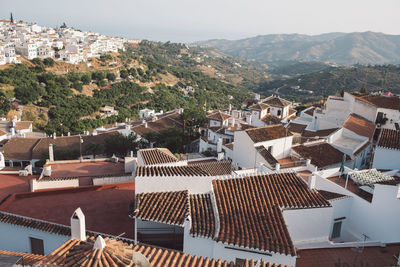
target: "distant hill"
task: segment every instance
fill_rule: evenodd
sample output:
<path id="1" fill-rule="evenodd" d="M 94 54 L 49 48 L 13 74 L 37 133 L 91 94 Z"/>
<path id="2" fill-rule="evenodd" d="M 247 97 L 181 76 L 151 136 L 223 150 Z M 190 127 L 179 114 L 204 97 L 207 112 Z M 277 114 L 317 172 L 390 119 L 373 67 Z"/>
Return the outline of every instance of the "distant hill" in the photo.
<path id="1" fill-rule="evenodd" d="M 330 67 L 321 71 L 289 77 L 282 77 L 266 82 L 261 82 L 256 90 L 263 95 L 278 94 L 288 99 L 305 103 L 316 101 L 331 95 L 339 94 L 342 89 L 349 92 L 359 91 L 361 87 L 365 87 L 367 91 L 371 92 L 384 91 L 389 91 L 396 94 L 400 94 L 400 66 L 390 65 L 385 65 L 367 66 L 358 65 L 349 67 L 342 66 L 340 67 Z"/>
<path id="2" fill-rule="evenodd" d="M 330 33 L 313 36 L 298 34 L 277 34 L 265 35 L 233 41 L 222 39 L 218 39 L 196 42 L 195 45 L 217 48 L 229 55 L 268 64 L 281 61 L 314 61 L 334 63 L 343 65 L 360 64 L 375 64 L 400 63 L 400 35 L 391 35 L 373 32 L 353 33 Z"/>

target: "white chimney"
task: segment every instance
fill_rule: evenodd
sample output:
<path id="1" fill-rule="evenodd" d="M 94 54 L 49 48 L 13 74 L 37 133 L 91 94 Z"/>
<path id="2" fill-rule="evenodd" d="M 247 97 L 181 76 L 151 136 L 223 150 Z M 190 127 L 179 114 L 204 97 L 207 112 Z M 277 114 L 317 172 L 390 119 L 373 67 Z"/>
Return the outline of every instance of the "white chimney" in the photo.
<path id="1" fill-rule="evenodd" d="M 5 166 L 5 160 L 4 156 L 0 151 L 0 170 L 4 168 Z"/>
<path id="2" fill-rule="evenodd" d="M 67 136 L 70 136 L 70 132 L 69 133 L 68 131 Z"/>
<path id="3" fill-rule="evenodd" d="M 95 136 L 97 135 L 97 130 L 95 129 L 92 131 L 92 135 Z"/>
<path id="4" fill-rule="evenodd" d="M 54 155 L 53 144 L 49 144 L 49 161 L 52 162 L 54 161 Z"/>
<path id="5" fill-rule="evenodd" d="M 316 183 L 316 176 L 313 174 L 308 177 L 309 181 L 309 188 L 311 189 L 315 189 Z"/>
<path id="6" fill-rule="evenodd" d="M 103 240 L 102 236 L 98 235 L 100 236 L 97 236 L 96 240 L 93 246 L 93 250 L 97 249 L 100 250 L 104 249 L 106 247 L 106 243 L 104 239 Z"/>
<path id="7" fill-rule="evenodd" d="M 15 129 L 13 126 L 11 129 L 11 135 L 14 136 L 15 134 Z"/>
<path id="8" fill-rule="evenodd" d="M 235 118 L 231 118 L 231 126 L 234 127 L 235 125 Z"/>
<path id="9" fill-rule="evenodd" d="M 52 172 L 51 165 L 49 164 L 45 164 L 43 167 L 43 176 L 45 176 L 50 177 Z"/>
<path id="10" fill-rule="evenodd" d="M 53 139 L 56 139 L 56 132 L 54 132 L 53 135 Z"/>
<path id="11" fill-rule="evenodd" d="M 86 241 L 86 234 L 85 221 L 85 217 L 81 209 L 82 208 L 77 208 L 71 217 L 71 239 L 81 240 L 82 241 Z"/>
<path id="12" fill-rule="evenodd" d="M 147 122 L 145 122 L 144 125 L 145 128 L 149 127 L 148 126 Z"/>
<path id="13" fill-rule="evenodd" d="M 232 105 L 230 103 L 229 105 L 229 114 L 231 114 L 232 109 Z"/>
<path id="14" fill-rule="evenodd" d="M 223 152 L 222 151 L 222 138 L 218 138 L 217 145 L 217 153 Z"/>

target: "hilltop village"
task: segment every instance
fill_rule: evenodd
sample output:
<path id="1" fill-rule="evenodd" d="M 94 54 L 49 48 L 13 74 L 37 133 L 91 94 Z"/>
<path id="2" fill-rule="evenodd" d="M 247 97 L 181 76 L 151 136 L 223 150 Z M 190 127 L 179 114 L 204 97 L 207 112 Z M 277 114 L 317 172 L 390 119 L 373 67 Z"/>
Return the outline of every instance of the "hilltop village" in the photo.
<path id="1" fill-rule="evenodd" d="M 1 121 L 0 140 L 0 260 L 15 266 L 232 266 L 238 267 L 277 266 L 397 266 L 400 262 L 400 126 L 400 98 L 393 94 L 344 92 L 343 96 L 329 96 L 324 104 L 296 111 L 296 104 L 276 95 L 262 97 L 257 94 L 244 100 L 241 106 L 209 110 L 204 106 L 205 123 L 192 129 L 198 136 L 183 153 L 173 153 L 171 147 L 158 146 L 154 138 L 172 127 L 183 130 L 190 126 L 183 108 L 165 111 L 146 108 L 140 109 L 138 118 L 124 122 L 108 124 L 77 134 L 50 135 L 33 131 L 33 121 L 23 121 L 16 116 L 10 121 Z M 0 21 L 0 63 L 18 63 L 18 56 L 28 59 L 44 56 L 73 64 L 109 51 L 121 49 L 128 40 L 62 28 L 55 30 L 26 23 Z M 74 150 L 80 153 L 71 159 L 59 159 L 60 153 Z M 102 116 L 111 116 L 117 112 L 112 106 L 103 106 Z M 107 152 L 118 146 L 119 151 L 111 154 Z"/>

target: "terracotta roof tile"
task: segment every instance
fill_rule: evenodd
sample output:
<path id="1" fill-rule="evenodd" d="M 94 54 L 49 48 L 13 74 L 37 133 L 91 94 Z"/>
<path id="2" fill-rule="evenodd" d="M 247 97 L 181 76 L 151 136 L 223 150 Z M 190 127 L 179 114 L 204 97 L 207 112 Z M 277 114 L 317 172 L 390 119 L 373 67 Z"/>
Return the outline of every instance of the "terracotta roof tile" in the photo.
<path id="1" fill-rule="evenodd" d="M 261 147 L 256 147 L 257 150 L 266 161 L 273 167 L 278 163 L 278 162 L 274 156 L 263 146 L 259 146 Z"/>
<path id="2" fill-rule="evenodd" d="M 188 202 L 189 198 L 187 189 L 186 191 L 165 192 L 145 193 L 141 193 L 136 195 L 136 209 L 132 216 L 137 218 L 176 225 L 183 225 L 185 219 L 188 215 L 189 211 Z"/>
<path id="3" fill-rule="evenodd" d="M 279 124 L 281 121 L 281 119 L 271 114 L 266 114 L 261 120 L 266 123 L 270 125 L 273 124 Z"/>
<path id="4" fill-rule="evenodd" d="M 283 217 L 281 208 L 290 208 L 330 207 L 330 204 L 316 191 L 311 191 L 302 179 L 294 173 L 276 173 L 267 175 L 261 175 L 250 177 L 221 180 L 213 180 L 213 186 L 220 224 L 219 234 L 216 238 L 217 241 L 267 251 L 271 251 L 289 255 L 295 255 L 296 253 Z"/>
<path id="5" fill-rule="evenodd" d="M 262 99 L 262 103 L 264 103 L 273 106 L 279 107 L 283 107 L 287 106 L 291 104 L 292 103 L 282 98 L 274 96 L 271 96 L 267 98 L 263 100 Z"/>
<path id="6" fill-rule="evenodd" d="M 257 143 L 271 140 L 285 137 L 294 135 L 291 133 L 286 129 L 285 129 L 283 125 L 269 125 L 271 126 L 267 126 L 249 129 L 245 130 L 246 132 L 253 141 L 255 143 Z"/>
<path id="7" fill-rule="evenodd" d="M 312 108 L 308 108 L 308 109 L 303 112 L 308 115 L 313 116 L 315 108 L 316 107 L 310 107 Z"/>
<path id="8" fill-rule="evenodd" d="M 32 121 L 18 121 L 17 123 L 16 121 L 15 129 L 18 130 L 22 130 L 29 129 L 32 124 Z"/>
<path id="9" fill-rule="evenodd" d="M 146 128 L 144 124 L 137 125 L 133 127 L 132 128 L 132 132 L 133 131 L 138 134 L 138 135 L 143 136 L 147 133 L 153 132 L 156 133 L 160 132 L 167 129 L 169 127 L 175 127 L 183 129 L 183 123 L 180 117 L 180 114 L 174 113 L 172 114 L 166 115 L 153 122 L 154 121 L 147 121 L 147 126 Z"/>
<path id="10" fill-rule="evenodd" d="M 32 266 L 41 260 L 46 256 L 43 255 L 33 254 L 18 252 L 12 252 L 8 251 L 0 250 L 0 254 L 17 256 L 21 257 L 16 264 L 22 266 L 23 264 L 26 266 Z"/>
<path id="11" fill-rule="evenodd" d="M 241 264 L 196 256 L 173 250 L 142 244 L 134 245 L 106 237 L 104 240 L 106 245 L 103 250 L 93 249 L 96 238 L 90 236 L 86 241 L 68 240 L 64 244 L 42 259 L 38 264 L 45 266 L 84 266 L 89 267 L 112 266 L 122 267 L 135 265 L 132 261 L 133 252 L 140 252 L 149 262 L 151 266 L 165 266 L 184 267 L 188 266 L 195 267 L 253 267 L 257 266 L 264 267 L 282 267 L 284 266 L 262 262 L 258 266 L 254 260 L 244 260 Z"/>
<path id="12" fill-rule="evenodd" d="M 8 135 L 7 134 L 7 133 L 1 130 L 0 131 L 0 136 Z"/>
<path id="13" fill-rule="evenodd" d="M 147 149 L 141 149 L 137 152 L 140 153 L 145 165 L 150 165 L 161 164 L 177 162 L 179 160 L 166 148 L 151 148 Z"/>
<path id="14" fill-rule="evenodd" d="M 306 159 L 311 159 L 311 163 L 319 168 L 326 167 L 335 164 L 341 163 L 343 158 L 343 153 L 338 150 L 329 144 L 324 142 L 320 143 L 305 145 L 301 145 L 292 147 L 292 149 L 302 157 Z M 347 160 L 351 160 L 350 159 L 347 155 Z"/>
<path id="15" fill-rule="evenodd" d="M 315 131 L 312 131 L 304 130 L 302 134 L 302 137 L 326 137 L 333 133 L 334 132 L 338 130 L 338 128 L 333 128 L 331 129 L 327 129 Z"/>
<path id="16" fill-rule="evenodd" d="M 189 165 L 191 166 L 197 166 L 199 167 L 206 172 L 211 176 L 227 175 L 232 173 L 233 169 L 232 162 L 229 160 L 225 161 L 219 161 L 201 163 L 193 164 Z"/>
<path id="17" fill-rule="evenodd" d="M 322 190 L 318 190 L 318 191 L 325 199 L 329 201 L 330 200 L 334 200 L 346 197 L 348 197 L 348 196 L 334 192 Z"/>
<path id="18" fill-rule="evenodd" d="M 391 149 L 400 149 L 400 132 L 399 130 L 395 130 L 383 128 L 381 131 L 378 141 L 377 146 L 378 146 Z"/>
<path id="19" fill-rule="evenodd" d="M 203 236 L 205 237 L 214 238 L 215 232 L 215 218 L 210 194 L 195 194 L 190 196 L 190 213 L 192 222 L 190 232 L 193 235 Z"/>
<path id="20" fill-rule="evenodd" d="M 252 110 L 256 110 L 261 111 L 266 109 L 270 107 L 270 106 L 264 103 L 259 103 L 252 105 L 248 108 Z"/>
<path id="21" fill-rule="evenodd" d="M 2 147 L 2 151 L 6 159 L 17 160 L 31 160 L 32 158 L 32 151 L 33 147 L 41 140 L 38 138 L 12 138 Z"/>
<path id="22" fill-rule="evenodd" d="M 208 115 L 207 114 L 207 118 L 212 120 L 223 121 L 228 119 L 232 117 L 228 114 L 224 113 L 219 110 L 217 111 L 212 113 Z"/>
<path id="23" fill-rule="evenodd" d="M 224 146 L 233 151 L 234 146 L 234 142 L 230 142 L 232 143 L 225 144 Z"/>
<path id="24" fill-rule="evenodd" d="M 200 167 L 193 164 L 194 165 L 180 166 L 141 166 L 137 167 L 136 172 L 136 176 L 209 176 L 209 174 L 204 170 L 200 168 Z"/>
<path id="25" fill-rule="evenodd" d="M 359 95 L 353 95 L 356 99 L 377 107 L 380 108 L 399 110 L 400 108 L 400 99 L 398 96 L 388 97 L 390 96 L 372 95 L 366 94 L 368 95 L 363 95 L 357 96 Z"/>
<path id="26" fill-rule="evenodd" d="M 376 128 L 375 124 L 361 117 L 354 114 L 351 114 L 347 119 L 343 125 L 343 128 L 345 128 L 361 136 L 367 137 L 371 140 L 372 140 Z"/>
<path id="27" fill-rule="evenodd" d="M 291 122 L 290 122 L 288 126 L 287 127 L 287 128 L 290 132 L 302 134 L 305 129 L 307 126 L 308 125 L 299 124 Z"/>

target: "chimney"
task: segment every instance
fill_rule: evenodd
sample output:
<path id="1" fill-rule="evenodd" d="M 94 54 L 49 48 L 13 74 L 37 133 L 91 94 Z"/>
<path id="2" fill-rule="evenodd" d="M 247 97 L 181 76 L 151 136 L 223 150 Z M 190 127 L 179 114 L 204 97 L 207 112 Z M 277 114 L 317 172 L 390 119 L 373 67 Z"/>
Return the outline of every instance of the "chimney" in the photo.
<path id="1" fill-rule="evenodd" d="M 53 144 L 49 144 L 49 161 L 52 162 L 54 161 L 54 155 Z"/>
<path id="2" fill-rule="evenodd" d="M 313 174 L 312 174 L 308 177 L 309 181 L 309 188 L 311 189 L 315 189 L 316 183 L 316 176 Z"/>
<path id="3" fill-rule="evenodd" d="M 222 138 L 218 138 L 217 145 L 217 153 L 223 152 L 222 151 Z"/>
<path id="4" fill-rule="evenodd" d="M 145 122 L 144 125 L 145 128 L 149 127 L 148 126 L 147 122 Z"/>
<path id="5" fill-rule="evenodd" d="M 15 134 L 15 129 L 13 126 L 11 129 L 11 135 L 14 136 Z"/>
<path id="6" fill-rule="evenodd" d="M 0 152 L 0 170 L 4 168 L 5 166 L 5 159 L 3 153 Z"/>
<path id="7" fill-rule="evenodd" d="M 52 172 L 51 168 L 51 165 L 49 164 L 45 164 L 43 167 L 43 176 L 50 177 L 51 175 L 51 170 Z"/>
<path id="8" fill-rule="evenodd" d="M 231 114 L 232 110 L 232 106 L 233 105 L 229 104 L 229 114 Z"/>
<path id="9" fill-rule="evenodd" d="M 70 136 L 70 132 L 69 133 L 68 131 L 67 136 Z"/>
<path id="10" fill-rule="evenodd" d="M 103 239 L 101 235 L 97 236 L 96 240 L 93 246 L 93 250 L 97 249 L 100 250 L 104 249 L 106 246 L 105 240 Z"/>
<path id="11" fill-rule="evenodd" d="M 231 121 L 231 126 L 234 127 L 235 125 L 235 118 L 232 118 Z"/>
<path id="12" fill-rule="evenodd" d="M 56 139 L 56 132 L 54 132 L 53 135 L 53 139 Z"/>
<path id="13" fill-rule="evenodd" d="M 71 217 L 71 239 L 81 240 L 82 241 L 86 241 L 86 234 L 85 221 L 85 217 L 80 207 L 76 209 Z"/>

